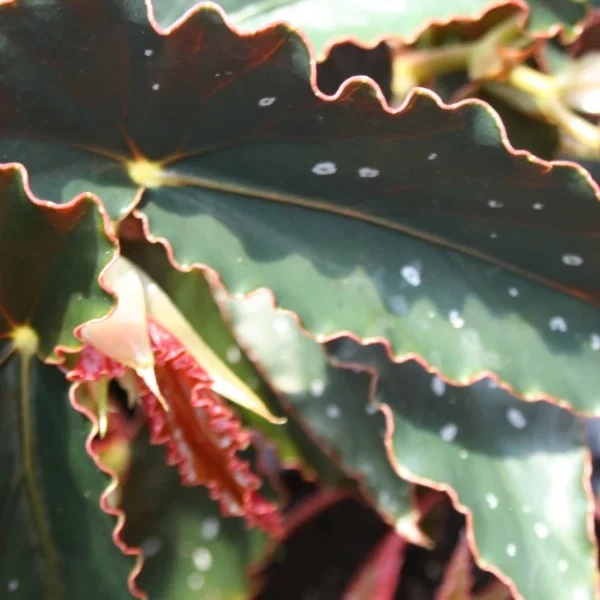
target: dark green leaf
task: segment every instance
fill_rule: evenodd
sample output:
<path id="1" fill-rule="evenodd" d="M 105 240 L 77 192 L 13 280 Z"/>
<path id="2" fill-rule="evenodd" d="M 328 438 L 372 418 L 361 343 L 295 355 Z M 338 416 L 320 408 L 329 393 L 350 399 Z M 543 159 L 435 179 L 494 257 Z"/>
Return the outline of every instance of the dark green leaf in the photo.
<path id="1" fill-rule="evenodd" d="M 50 356 L 56 346 L 71 347 L 77 343 L 73 333 L 75 327 L 86 321 L 106 314 L 111 309 L 111 300 L 97 283 L 99 274 L 113 256 L 114 246 L 105 234 L 103 220 L 94 202 L 88 197 L 58 208 L 31 202 L 24 189 L 21 171 L 15 168 L 0 168 L 0 335 L 7 338 L 17 326 L 27 326 L 33 329 L 39 338 L 39 351 L 44 358 Z"/>
<path id="2" fill-rule="evenodd" d="M 493 371 L 528 399 L 547 393 L 579 409 L 598 413 L 600 321 L 596 298 L 598 292 L 600 207 L 595 191 L 581 171 L 507 152 L 497 123 L 484 104 L 468 103 L 452 109 L 441 107 L 434 98 L 421 90 L 395 115 L 383 109 L 376 91 L 366 82 L 352 82 L 334 102 L 315 95 L 311 85 L 311 58 L 301 38 L 282 24 L 246 38 L 229 31 L 214 8 L 203 7 L 167 36 L 158 35 L 147 23 L 142 0 L 63 0 L 58 11 L 50 0 L 21 0 L 17 5 L 0 7 L 0 46 L 8 58 L 0 70 L 4 101 L 0 124 L 9 136 L 0 140 L 6 154 L 29 167 L 34 192 L 58 201 L 84 190 L 99 191 L 113 216 L 128 212 L 138 189 L 126 181 L 127 166 L 136 180 L 147 184 L 142 206 L 152 234 L 169 240 L 180 265 L 205 264 L 217 270 L 230 290 L 241 295 L 263 286 L 272 289 L 280 306 L 298 313 L 305 327 L 320 340 L 348 330 L 362 338 L 387 338 L 398 357 L 418 355 L 456 381 L 467 382 L 483 371 Z M 149 165 L 128 150 L 126 140 L 132 140 L 142 156 L 165 163 Z"/>
<path id="3" fill-rule="evenodd" d="M 394 420 L 389 432 L 393 460 L 402 475 L 450 491 L 458 508 L 469 514 L 480 565 L 498 570 L 510 578 L 523 598 L 564 599 L 566 589 L 570 598 L 593 599 L 595 592 L 595 552 L 591 527 L 593 506 L 589 488 L 590 465 L 580 422 L 568 412 L 546 402 L 525 403 L 517 401 L 488 378 L 467 387 L 449 387 L 412 360 L 398 365 L 390 361 L 382 345 L 360 346 L 346 338 L 330 344 L 329 349 L 336 361 L 369 365 L 380 373 L 374 397 L 389 407 Z"/>
<path id="4" fill-rule="evenodd" d="M 134 566 L 134 559 L 123 554 L 112 539 L 117 520 L 100 509 L 99 499 L 109 482 L 86 452 L 85 443 L 90 431 L 90 423 L 70 407 L 68 397 L 68 385 L 58 368 L 34 361 L 29 378 L 23 378 L 21 358 L 13 355 L 0 369 L 0 597 L 9 600 L 76 600 L 125 600 L 133 597 L 128 590 L 127 579 Z"/>
<path id="5" fill-rule="evenodd" d="M 123 491 L 123 506 L 127 519 L 124 537 L 131 546 L 140 546 L 145 554 L 144 566 L 139 578 L 140 587 L 147 591 L 150 599 L 181 600 L 196 599 L 241 600 L 249 597 L 251 586 L 247 573 L 251 565 L 262 558 L 265 552 L 266 536 L 256 529 L 248 530 L 242 518 L 222 518 L 217 504 L 209 498 L 208 491 L 199 487 L 189 488 L 181 487 L 176 469 L 164 466 L 164 449 L 150 446 L 140 441 L 134 445 L 132 469 Z"/>

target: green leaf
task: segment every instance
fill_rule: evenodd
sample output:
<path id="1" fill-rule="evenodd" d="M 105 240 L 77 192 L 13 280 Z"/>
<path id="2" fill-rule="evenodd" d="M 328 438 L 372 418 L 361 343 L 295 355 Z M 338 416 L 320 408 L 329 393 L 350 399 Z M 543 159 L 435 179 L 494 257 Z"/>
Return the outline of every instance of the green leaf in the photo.
<path id="1" fill-rule="evenodd" d="M 24 188 L 21 170 L 5 166 L 0 173 L 0 336 L 9 337 L 20 327 L 33 330 L 38 337 L 39 355 L 50 358 L 56 346 L 73 347 L 78 345 L 73 333 L 75 327 L 88 320 L 102 316 L 110 310 L 112 303 L 110 298 L 98 285 L 97 280 L 101 271 L 113 256 L 114 247 L 104 231 L 104 222 L 96 204 L 88 196 L 59 208 L 31 201 Z"/>
<path id="2" fill-rule="evenodd" d="M 170 241 L 176 261 L 185 267 L 204 264 L 218 271 L 229 291 L 242 295 L 262 287 L 271 288 L 280 306 L 298 313 L 305 328 L 322 340 L 348 330 L 363 339 L 388 338 L 397 358 L 418 355 L 453 380 L 467 382 L 484 371 L 492 371 L 527 399 L 549 394 L 581 411 L 598 412 L 600 320 L 596 302 L 600 256 L 596 234 L 600 226 L 600 206 L 593 187 L 580 170 L 570 166 L 548 164 L 506 151 L 498 123 L 486 106 L 474 102 L 445 108 L 427 91 L 418 91 L 396 115 L 382 107 L 376 90 L 363 80 L 349 83 L 335 101 L 316 95 L 311 85 L 311 58 L 301 38 L 282 24 L 246 38 L 230 32 L 213 6 L 200 9 L 168 35 L 160 35 L 147 24 L 143 0 L 64 0 L 56 11 L 51 0 L 22 0 L 16 5 L 0 6 L 0 45 L 9 59 L 0 68 L 3 97 L 0 125 L 9 137 L 0 138 L 0 151 L 28 166 L 33 192 L 59 202 L 83 190 L 99 191 L 112 216 L 123 216 L 138 197 L 152 235 Z"/>
<path id="3" fill-rule="evenodd" d="M 123 490 L 123 508 L 127 518 L 124 537 L 131 546 L 141 546 L 145 556 L 144 566 L 139 577 L 139 586 L 148 592 L 150 599 L 162 599 L 184 600 L 200 598 L 226 600 L 244 600 L 250 596 L 251 584 L 247 574 L 249 567 L 262 558 L 266 549 L 267 537 L 256 529 L 248 530 L 241 518 L 222 518 L 217 504 L 209 498 L 208 491 L 201 487 L 187 488 L 181 486 L 176 469 L 164 465 L 164 449 L 150 446 L 139 440 L 134 446 L 132 468 Z"/>
<path id="4" fill-rule="evenodd" d="M 91 600 L 123 600 L 132 598 L 127 582 L 135 560 L 123 554 L 112 539 L 117 520 L 100 508 L 99 499 L 108 484 L 108 479 L 96 466 L 85 450 L 86 439 L 90 432 L 90 423 L 68 405 L 69 385 L 57 368 L 34 361 L 29 372 L 23 358 L 13 355 L 0 370 L 0 596 L 9 600 L 70 600 L 84 598 Z"/>
<path id="5" fill-rule="evenodd" d="M 398 477 L 389 464 L 382 442 L 386 427 L 384 416 L 368 403 L 370 377 L 368 373 L 332 367 L 328 362 L 322 346 L 303 334 L 294 318 L 288 315 L 280 314 L 273 308 L 268 294 L 257 294 L 245 301 L 230 301 L 228 306 L 235 334 L 260 368 L 268 377 L 272 386 L 292 415 L 297 415 L 309 428 L 313 435 L 336 454 L 343 469 L 359 477 L 368 498 L 384 519 L 404 535 L 420 536 L 414 532 L 415 515 L 410 498 L 410 488 L 404 480 Z"/>
<path id="6" fill-rule="evenodd" d="M 379 373 L 375 397 L 385 405 L 393 418 L 388 431 L 391 456 L 399 473 L 408 478 L 448 491 L 459 509 L 469 515 L 468 524 L 475 542 L 479 564 L 509 577 L 523 598 L 564 599 L 566 589 L 570 598 L 593 599 L 595 587 L 595 551 L 591 528 L 593 508 L 589 479 L 591 465 L 583 437 L 582 425 L 573 415 L 547 402 L 524 403 L 517 400 L 487 378 L 468 387 L 451 387 L 427 372 L 414 360 L 399 364 L 390 361 L 383 346 L 376 344 L 362 347 L 346 338 L 330 344 L 329 349 L 335 360 L 343 363 L 368 365 Z"/>
<path id="7" fill-rule="evenodd" d="M 366 3 L 360 0 L 221 0 L 217 3 L 227 12 L 229 23 L 245 31 L 261 28 L 278 21 L 286 21 L 305 32 L 315 49 L 317 56 L 327 55 L 331 45 L 345 38 L 355 38 L 362 44 L 375 44 L 382 38 L 399 37 L 406 41 L 413 40 L 431 24 L 454 20 L 477 19 L 486 11 L 500 3 L 489 0 L 455 0 L 443 4 L 435 0 L 423 0 L 419 2 L 395 2 L 388 0 L 376 0 Z M 529 27 L 534 32 L 545 33 L 559 25 L 564 26 L 569 34 L 586 15 L 584 3 L 577 0 L 528 0 L 531 11 Z M 186 12 L 198 4 L 198 0 L 154 0 L 155 14 L 160 26 L 168 27 Z"/>

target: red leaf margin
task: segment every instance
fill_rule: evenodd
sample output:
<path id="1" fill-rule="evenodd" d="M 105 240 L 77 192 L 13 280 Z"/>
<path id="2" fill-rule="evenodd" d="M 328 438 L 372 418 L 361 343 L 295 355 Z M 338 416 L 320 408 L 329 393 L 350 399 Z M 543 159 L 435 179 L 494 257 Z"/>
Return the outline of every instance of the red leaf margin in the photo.
<path id="1" fill-rule="evenodd" d="M 121 484 L 117 473 L 103 464 L 97 452 L 94 448 L 94 441 L 99 431 L 99 424 L 96 415 L 88 408 L 78 401 L 76 393 L 82 383 L 74 383 L 71 387 L 69 393 L 69 402 L 74 409 L 88 419 L 92 425 L 90 432 L 86 439 L 85 446 L 86 451 L 98 469 L 110 477 L 111 481 L 102 494 L 99 501 L 99 507 L 106 513 L 116 517 L 116 523 L 112 535 L 113 543 L 125 556 L 135 556 L 137 560 L 127 580 L 127 585 L 132 596 L 141 600 L 147 600 L 148 596 L 137 585 L 137 579 L 143 567 L 144 557 L 141 548 L 132 547 L 125 543 L 121 535 L 125 525 L 126 517 L 125 512 L 112 506 L 109 500 L 110 496 Z"/>

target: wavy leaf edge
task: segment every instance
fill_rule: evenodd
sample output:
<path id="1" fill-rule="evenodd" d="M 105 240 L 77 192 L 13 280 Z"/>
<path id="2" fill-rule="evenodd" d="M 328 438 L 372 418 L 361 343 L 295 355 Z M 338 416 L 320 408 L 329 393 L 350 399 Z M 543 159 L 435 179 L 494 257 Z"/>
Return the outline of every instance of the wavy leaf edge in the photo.
<path id="1" fill-rule="evenodd" d="M 398 461 L 394 454 L 393 439 L 395 429 L 394 416 L 391 407 L 384 402 L 380 402 L 376 404 L 385 417 L 386 429 L 383 442 L 389 462 L 400 477 L 410 482 L 443 492 L 448 495 L 454 509 L 465 516 L 466 523 L 464 536 L 477 566 L 491 573 L 509 588 L 514 600 L 527 600 L 518 590 L 511 578 L 498 568 L 482 559 L 475 538 L 472 512 L 467 506 L 461 503 L 458 493 L 451 485 L 434 481 L 425 477 L 415 475 Z M 584 469 L 581 483 L 587 500 L 587 511 L 586 526 L 588 537 L 592 543 L 595 564 L 598 560 L 599 550 L 595 532 L 595 498 L 591 481 L 593 466 L 593 461 L 590 449 L 586 446 L 584 452 Z M 347 368 L 361 368 L 365 371 L 370 372 L 372 377 L 369 395 L 369 402 L 375 404 L 375 394 L 379 378 L 379 374 L 376 369 L 362 364 L 344 363 L 340 365 L 332 358 L 328 357 L 329 362 L 335 366 L 341 366 Z M 600 573 L 596 568 L 595 573 L 594 590 L 600 585 Z"/>
<path id="2" fill-rule="evenodd" d="M 137 579 L 143 567 L 144 561 L 143 553 L 141 548 L 135 548 L 127 545 L 121 536 L 126 520 L 126 515 L 121 509 L 111 506 L 109 499 L 111 495 L 121 484 L 117 473 L 102 463 L 101 459 L 93 447 L 93 442 L 99 431 L 99 424 L 97 416 L 88 408 L 83 405 L 77 400 L 76 391 L 83 384 L 75 383 L 70 386 L 69 401 L 72 408 L 84 416 L 90 421 L 92 426 L 85 443 L 85 449 L 88 455 L 93 461 L 99 470 L 109 476 L 111 480 L 99 499 L 99 506 L 104 513 L 116 517 L 116 523 L 112 533 L 112 538 L 115 545 L 124 555 L 137 557 L 136 562 L 128 578 L 127 585 L 132 596 L 140 600 L 147 600 L 149 596 L 137 586 Z"/>

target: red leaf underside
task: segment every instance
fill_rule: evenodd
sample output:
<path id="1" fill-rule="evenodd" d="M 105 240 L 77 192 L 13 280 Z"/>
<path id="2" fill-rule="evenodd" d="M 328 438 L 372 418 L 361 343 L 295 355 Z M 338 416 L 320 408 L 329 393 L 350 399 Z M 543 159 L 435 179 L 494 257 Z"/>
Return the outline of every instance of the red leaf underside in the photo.
<path id="1" fill-rule="evenodd" d="M 398 584 L 407 544 L 395 531 L 390 531 L 377 545 L 365 563 L 350 583 L 343 596 L 343 600 L 393 600 Z"/>
<path id="2" fill-rule="evenodd" d="M 148 329 L 155 359 L 155 371 L 160 390 L 169 407 L 169 412 L 165 411 L 157 398 L 138 377 L 138 397 L 145 414 L 152 444 L 165 444 L 167 451 L 166 464 L 177 467 L 183 486 L 203 485 L 207 487 L 213 500 L 218 501 L 224 515 L 244 517 L 250 526 L 257 526 L 276 536 L 282 533 L 282 521 L 276 506 L 259 495 L 258 490 L 261 486 L 261 479 L 251 471 L 249 463 L 236 454 L 249 446 L 251 433 L 244 429 L 239 418 L 211 388 L 212 381 L 206 372 L 190 355 L 178 339 L 149 318 Z M 68 375 L 74 381 L 92 382 L 100 379 L 122 377 L 128 368 L 105 356 L 88 344 L 83 350 L 76 366 Z"/>

